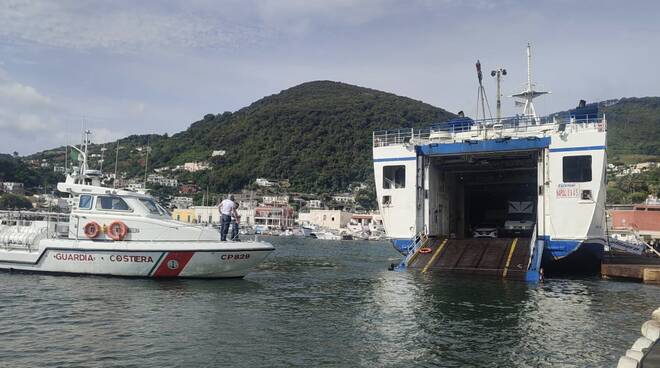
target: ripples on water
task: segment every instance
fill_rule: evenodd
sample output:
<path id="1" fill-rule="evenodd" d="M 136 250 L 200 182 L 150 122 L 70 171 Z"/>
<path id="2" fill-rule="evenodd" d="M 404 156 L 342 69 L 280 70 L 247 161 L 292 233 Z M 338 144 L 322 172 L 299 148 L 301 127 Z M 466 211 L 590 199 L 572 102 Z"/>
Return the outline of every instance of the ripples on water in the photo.
<path id="1" fill-rule="evenodd" d="M 639 327 L 660 304 L 660 287 L 592 279 L 554 279 L 540 285 L 385 270 L 388 264 L 400 259 L 387 243 L 334 242 L 274 237 L 277 250 L 259 269 L 243 280 L 154 280 L 89 277 L 44 276 L 0 273 L 0 361 L 2 366 L 179 366 L 184 367 L 213 366 L 264 367 L 284 366 L 453 367 L 611 367 L 639 335 Z"/>

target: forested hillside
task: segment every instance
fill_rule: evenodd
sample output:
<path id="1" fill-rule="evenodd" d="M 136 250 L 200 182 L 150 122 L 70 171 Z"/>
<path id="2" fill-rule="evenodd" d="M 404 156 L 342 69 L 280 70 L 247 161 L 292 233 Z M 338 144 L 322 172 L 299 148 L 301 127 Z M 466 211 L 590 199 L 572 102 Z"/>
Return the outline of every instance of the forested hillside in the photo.
<path id="1" fill-rule="evenodd" d="M 289 179 L 292 190 L 318 193 L 344 191 L 353 182 L 371 182 L 371 136 L 373 130 L 426 126 L 431 122 L 445 121 L 454 115 L 444 110 L 409 98 L 370 89 L 332 81 L 317 81 L 302 84 L 261 99 L 238 111 L 219 114 L 208 114 L 184 131 L 170 137 L 166 135 L 134 135 L 106 145 L 105 172 L 114 169 L 116 143 L 120 144 L 119 157 L 119 171 L 133 176 L 144 175 L 147 143 L 151 148 L 148 168 L 171 167 L 193 161 L 210 161 L 213 169 L 196 173 L 183 173 L 178 177 L 183 181 L 190 181 L 216 192 L 234 191 L 243 187 L 258 177 L 273 179 Z M 658 160 L 660 153 L 660 97 L 617 99 L 599 103 L 608 120 L 608 150 L 610 162 L 632 162 L 646 160 Z M 60 148 L 33 155 L 36 159 L 63 160 L 64 150 Z M 226 150 L 226 156 L 211 157 L 212 150 Z M 92 152 L 99 152 L 100 146 L 92 146 Z"/>
<path id="2" fill-rule="evenodd" d="M 30 188 L 48 185 L 53 185 L 62 180 L 62 176 L 54 173 L 52 168 L 48 169 L 34 168 L 30 167 L 20 159 L 7 154 L 0 154 L 0 182 L 18 182 L 23 183 L 26 187 Z"/>
<path id="3" fill-rule="evenodd" d="M 645 97 L 643 98 L 624 98 L 615 103 L 606 105 L 601 110 L 605 113 L 608 123 L 608 154 L 612 160 L 639 161 L 650 159 L 660 160 L 660 97 Z"/>
<path id="4" fill-rule="evenodd" d="M 203 119 L 192 124 L 189 129 L 170 137 L 166 135 L 132 136 L 119 141 L 119 170 L 136 175 L 144 170 L 145 153 L 135 153 L 131 148 L 149 144 L 152 150 L 149 159 L 149 167 L 173 166 L 193 161 L 211 161 L 214 169 L 194 174 L 184 174 L 183 180 L 189 179 L 201 186 L 217 191 L 238 190 L 258 177 L 274 179 L 289 179 L 292 190 L 321 193 L 346 190 L 350 183 L 367 181 L 372 176 L 371 163 L 371 139 L 373 130 L 421 126 L 451 118 L 453 114 L 419 101 L 371 89 L 330 81 L 317 81 L 302 84 L 261 99 L 235 113 L 207 114 Z M 106 171 L 114 167 L 115 142 L 106 144 Z M 38 153 L 34 158 L 63 158 L 63 148 Z M 212 150 L 226 150 L 226 156 L 211 158 Z M 98 151 L 98 145 L 93 150 Z"/>

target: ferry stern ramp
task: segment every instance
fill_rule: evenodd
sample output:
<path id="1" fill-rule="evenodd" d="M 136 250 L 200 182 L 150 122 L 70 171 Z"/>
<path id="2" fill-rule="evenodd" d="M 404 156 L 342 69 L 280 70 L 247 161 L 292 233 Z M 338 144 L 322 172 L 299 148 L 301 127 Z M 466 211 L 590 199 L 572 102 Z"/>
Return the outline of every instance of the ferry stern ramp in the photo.
<path id="1" fill-rule="evenodd" d="M 600 205 L 604 210 L 604 193 L 600 184 L 604 177 L 604 119 L 560 121 L 555 118 L 517 117 L 476 122 L 464 117 L 459 124 L 452 122 L 432 126 L 427 129 L 407 129 L 373 133 L 373 159 L 378 203 L 386 232 L 395 247 L 406 258 L 394 268 L 403 268 L 493 275 L 538 280 L 541 272 L 541 260 L 545 249 L 545 264 L 552 263 L 571 254 L 589 239 L 598 239 L 604 228 Z M 484 225 L 497 229 L 490 239 L 481 239 L 475 231 Z M 444 246 L 433 242 L 429 239 L 447 240 Z M 584 180 L 572 180 L 571 175 L 584 176 Z M 556 251 L 562 245 L 561 254 Z M 576 216 L 561 216 L 568 213 Z"/>

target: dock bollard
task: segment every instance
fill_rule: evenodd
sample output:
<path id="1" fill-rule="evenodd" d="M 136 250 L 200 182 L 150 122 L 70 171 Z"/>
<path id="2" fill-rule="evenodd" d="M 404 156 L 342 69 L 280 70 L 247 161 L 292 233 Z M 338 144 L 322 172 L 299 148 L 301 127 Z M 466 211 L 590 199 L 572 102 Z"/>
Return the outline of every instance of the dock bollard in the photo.
<path id="1" fill-rule="evenodd" d="M 616 368 L 636 368 L 640 367 L 640 364 L 650 349 L 660 338 L 660 307 L 652 313 L 652 319 L 644 323 L 641 328 L 642 337 L 638 338 L 630 349 L 626 351 L 625 356 L 620 357 Z M 657 345 L 654 349 L 660 349 Z"/>

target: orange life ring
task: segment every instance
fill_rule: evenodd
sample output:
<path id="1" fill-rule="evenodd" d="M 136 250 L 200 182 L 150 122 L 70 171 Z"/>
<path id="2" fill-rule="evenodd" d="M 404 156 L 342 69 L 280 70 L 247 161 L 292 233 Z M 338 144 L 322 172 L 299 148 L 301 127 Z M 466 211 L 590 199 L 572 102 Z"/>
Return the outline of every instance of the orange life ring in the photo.
<path id="1" fill-rule="evenodd" d="M 119 221 L 114 221 L 108 226 L 106 234 L 112 239 L 116 241 L 118 241 L 123 240 L 127 233 L 128 233 L 128 229 L 127 227 L 123 222 Z"/>
<path id="2" fill-rule="evenodd" d="M 96 238 L 99 234 L 101 229 L 98 223 L 91 221 L 84 225 L 83 231 L 84 231 L 85 236 L 86 236 L 91 239 Z"/>
<path id="3" fill-rule="evenodd" d="M 430 253 L 432 250 L 433 249 L 426 247 L 424 247 L 419 249 L 419 253 L 424 254 Z"/>

